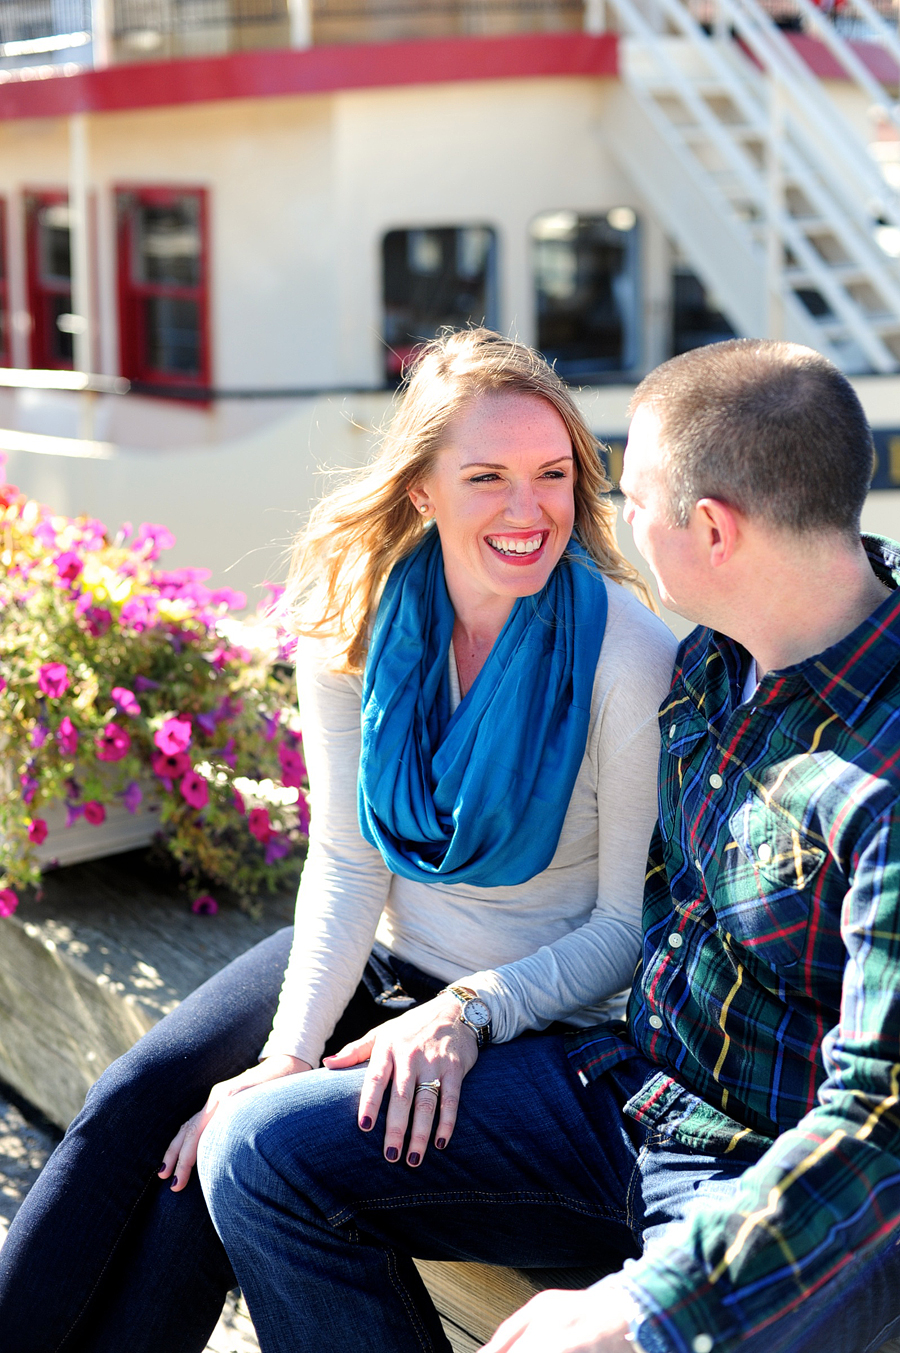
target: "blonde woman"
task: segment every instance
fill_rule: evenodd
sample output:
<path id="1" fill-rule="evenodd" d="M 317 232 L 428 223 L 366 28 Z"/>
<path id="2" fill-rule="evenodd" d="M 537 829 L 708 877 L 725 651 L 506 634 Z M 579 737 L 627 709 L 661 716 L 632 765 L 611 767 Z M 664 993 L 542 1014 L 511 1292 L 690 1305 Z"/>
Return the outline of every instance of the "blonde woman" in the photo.
<path id="1" fill-rule="evenodd" d="M 382 1169 L 418 1170 L 430 1148 L 447 1152 L 466 1094 L 464 1079 L 484 1049 L 559 1025 L 587 1026 L 629 982 L 637 956 L 644 864 L 656 810 L 657 708 L 668 687 L 675 647 L 669 631 L 635 595 L 643 586 L 614 543 L 614 512 L 596 443 L 565 386 L 537 353 L 489 331 L 446 334 L 423 349 L 379 454 L 369 466 L 319 505 L 297 548 L 290 591 L 298 633 L 298 688 L 311 790 L 312 828 L 289 957 L 287 931 L 270 939 L 205 985 L 103 1076 L 19 1215 L 0 1258 L 0 1320 L 19 1350 L 202 1350 L 234 1275 L 210 1222 L 193 1169 L 200 1139 L 224 1102 L 266 1082 L 309 1076 L 309 1093 L 328 1101 L 356 1066 L 353 1113 L 367 1151 L 376 1140 Z"/>

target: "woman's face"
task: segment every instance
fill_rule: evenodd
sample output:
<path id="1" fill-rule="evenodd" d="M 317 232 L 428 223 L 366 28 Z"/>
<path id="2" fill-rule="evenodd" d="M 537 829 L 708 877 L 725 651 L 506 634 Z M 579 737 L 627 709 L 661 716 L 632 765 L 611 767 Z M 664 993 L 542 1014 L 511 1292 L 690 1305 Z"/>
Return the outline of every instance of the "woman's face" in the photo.
<path id="1" fill-rule="evenodd" d="M 409 493 L 417 509 L 426 506 L 440 534 L 448 589 L 456 611 L 490 604 L 496 599 L 513 600 L 539 592 L 560 558 L 573 531 L 575 466 L 569 433 L 558 411 L 540 396 L 518 393 L 500 393 L 481 396 L 450 424 L 446 440 L 429 475 Z"/>

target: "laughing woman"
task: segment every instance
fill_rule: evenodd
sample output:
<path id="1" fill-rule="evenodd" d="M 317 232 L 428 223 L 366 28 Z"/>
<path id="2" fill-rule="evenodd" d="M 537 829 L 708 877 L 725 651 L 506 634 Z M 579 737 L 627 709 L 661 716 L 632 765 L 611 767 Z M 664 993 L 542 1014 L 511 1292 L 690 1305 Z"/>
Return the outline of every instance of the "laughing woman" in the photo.
<path id="1" fill-rule="evenodd" d="M 467 1097 L 464 1080 L 483 1048 L 561 1025 L 587 1026 L 629 982 L 637 958 L 644 865 L 656 808 L 657 708 L 668 687 L 675 645 L 667 629 L 631 591 L 642 586 L 615 546 L 614 516 L 595 440 L 562 382 L 537 354 L 486 330 L 447 335 L 424 348 L 378 456 L 318 507 L 298 547 L 292 577 L 300 705 L 311 791 L 312 828 L 293 935 L 282 931 L 214 977 L 103 1075 L 17 1217 L 0 1257 L 0 1326 L 18 1352 L 200 1353 L 234 1276 L 208 1215 L 193 1170 L 200 1138 L 225 1101 L 265 1082 L 300 1076 L 312 1096 L 328 1102 L 345 1069 L 367 1061 L 352 1109 L 368 1149 L 377 1139 L 382 1170 L 418 1169 L 430 1148 L 447 1150 Z"/>

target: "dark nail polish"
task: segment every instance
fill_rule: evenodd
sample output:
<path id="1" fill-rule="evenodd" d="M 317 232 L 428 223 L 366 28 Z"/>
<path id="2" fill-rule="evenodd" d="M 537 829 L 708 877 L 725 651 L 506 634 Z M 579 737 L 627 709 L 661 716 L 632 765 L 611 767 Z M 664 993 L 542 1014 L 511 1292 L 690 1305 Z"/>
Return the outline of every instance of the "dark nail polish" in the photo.
<path id="1" fill-rule="evenodd" d="M 179 1181 L 177 1176 L 175 1176 L 172 1180 L 172 1186 L 173 1188 L 177 1186 Z"/>
<path id="2" fill-rule="evenodd" d="M 411 1152 L 408 1157 L 408 1164 L 413 1167 L 418 1165 L 421 1158 L 419 1152 Z"/>
<path id="3" fill-rule="evenodd" d="M 397 1160 L 399 1155 L 399 1150 L 395 1147 L 388 1147 L 385 1153 L 387 1161 L 393 1162 Z"/>
<path id="4" fill-rule="evenodd" d="M 446 1147 L 446 1139 L 443 1137 L 437 1139 L 435 1144 L 437 1149 L 442 1150 Z"/>
<path id="5" fill-rule="evenodd" d="M 166 1169 L 166 1165 L 164 1161 L 158 1168 L 158 1169 L 157 1173 L 161 1173 Z"/>
<path id="6" fill-rule="evenodd" d="M 370 1116 L 366 1115 L 360 1120 L 360 1128 L 365 1131 L 371 1130 L 372 1125 L 372 1120 Z"/>

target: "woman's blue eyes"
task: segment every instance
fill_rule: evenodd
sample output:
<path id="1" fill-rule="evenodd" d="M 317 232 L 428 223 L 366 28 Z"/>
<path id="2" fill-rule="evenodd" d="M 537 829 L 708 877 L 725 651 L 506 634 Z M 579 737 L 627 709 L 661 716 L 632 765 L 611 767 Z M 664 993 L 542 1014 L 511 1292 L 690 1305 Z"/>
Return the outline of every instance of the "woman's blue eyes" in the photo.
<path id="1" fill-rule="evenodd" d="M 493 472 L 489 472 L 481 475 L 471 477 L 468 482 L 472 484 L 485 484 L 495 482 L 499 480 L 499 475 Z M 545 471 L 541 478 L 552 480 L 564 480 L 567 476 L 564 470 L 556 469 Z"/>

